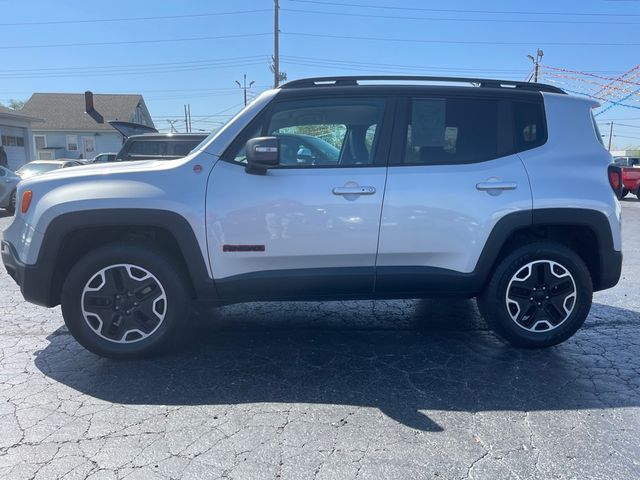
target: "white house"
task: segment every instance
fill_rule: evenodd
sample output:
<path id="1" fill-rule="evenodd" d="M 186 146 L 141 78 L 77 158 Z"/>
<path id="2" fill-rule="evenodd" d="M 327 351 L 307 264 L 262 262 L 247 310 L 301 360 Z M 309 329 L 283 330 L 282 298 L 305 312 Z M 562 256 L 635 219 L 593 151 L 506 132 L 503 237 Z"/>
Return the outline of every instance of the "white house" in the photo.
<path id="1" fill-rule="evenodd" d="M 21 111 L 17 111 L 0 106 L 0 143 L 4 148 L 7 154 L 8 164 L 10 169 L 15 170 L 25 163 L 29 160 L 35 158 L 33 147 L 30 140 L 32 137 L 32 123 L 43 121 L 25 114 Z"/>
<path id="2" fill-rule="evenodd" d="M 118 152 L 123 142 L 123 136 L 107 123 L 115 120 L 136 123 L 152 127 L 154 126 L 149 112 L 141 95 L 109 94 L 93 94 L 94 109 L 104 120 L 101 124 L 85 112 L 85 94 L 34 93 L 24 106 L 20 113 L 45 120 L 33 126 L 33 139 L 32 143 L 35 154 L 31 159 L 84 158 L 91 158 L 100 153 Z"/>

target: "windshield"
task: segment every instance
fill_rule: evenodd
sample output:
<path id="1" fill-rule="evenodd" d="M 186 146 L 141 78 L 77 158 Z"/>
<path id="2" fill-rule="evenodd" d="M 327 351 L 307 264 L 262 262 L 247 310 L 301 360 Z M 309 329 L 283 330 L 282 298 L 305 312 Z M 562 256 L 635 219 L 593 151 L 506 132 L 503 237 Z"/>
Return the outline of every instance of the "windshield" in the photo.
<path id="1" fill-rule="evenodd" d="M 25 177 L 37 175 L 45 173 L 60 168 L 61 166 L 60 164 L 50 163 L 35 163 L 31 164 L 27 164 L 15 172 L 20 176 Z"/>

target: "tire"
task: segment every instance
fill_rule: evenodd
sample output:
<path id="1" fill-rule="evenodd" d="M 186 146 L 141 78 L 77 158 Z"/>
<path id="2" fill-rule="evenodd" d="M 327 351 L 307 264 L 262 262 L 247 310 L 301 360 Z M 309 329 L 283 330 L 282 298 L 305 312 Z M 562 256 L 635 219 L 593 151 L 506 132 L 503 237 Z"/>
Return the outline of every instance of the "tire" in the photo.
<path id="1" fill-rule="evenodd" d="M 627 196 L 630 192 L 630 190 L 626 188 L 623 188 L 620 199 L 621 199 Z"/>
<path id="2" fill-rule="evenodd" d="M 187 279 L 181 268 L 166 254 L 143 245 L 124 243 L 114 243 L 96 249 L 82 258 L 72 267 L 63 284 L 61 298 L 62 312 L 66 326 L 77 341 L 88 350 L 101 356 L 116 359 L 140 358 L 159 353 L 175 341 L 186 328 L 189 320 L 190 300 Z"/>
<path id="3" fill-rule="evenodd" d="M 591 308 L 593 289 L 592 280 L 588 269 L 580 257 L 574 252 L 563 245 L 551 242 L 536 242 L 518 248 L 500 261 L 483 293 L 478 298 L 478 308 L 490 327 L 499 335 L 515 346 L 529 348 L 543 348 L 559 344 L 572 336 L 583 324 Z"/>
<path id="4" fill-rule="evenodd" d="M 11 194 L 8 206 L 6 208 L 7 213 L 10 215 L 15 215 L 16 207 L 16 191 L 15 191 Z"/>

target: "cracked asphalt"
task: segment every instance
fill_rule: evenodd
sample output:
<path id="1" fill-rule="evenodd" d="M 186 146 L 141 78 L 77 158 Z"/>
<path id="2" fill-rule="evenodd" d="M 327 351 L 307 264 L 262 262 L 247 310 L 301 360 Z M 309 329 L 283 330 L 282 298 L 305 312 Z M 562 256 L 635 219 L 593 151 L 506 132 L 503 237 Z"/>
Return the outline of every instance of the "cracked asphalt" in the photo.
<path id="1" fill-rule="evenodd" d="M 100 358 L 82 349 L 65 330 L 59 308 L 46 309 L 26 304 L 7 273 L 0 271 L 0 479 L 36 478 L 149 479 L 159 478 L 316 479 L 640 479 L 640 201 L 623 201 L 625 256 L 622 281 L 616 288 L 595 294 L 593 309 L 583 329 L 563 345 L 542 351 L 515 350 L 488 332 L 472 301 L 458 300 L 243 304 L 221 308 L 209 318 L 199 318 L 183 349 L 163 357 L 144 361 L 116 362 Z M 10 218 L 0 218 L 0 229 L 7 227 Z"/>

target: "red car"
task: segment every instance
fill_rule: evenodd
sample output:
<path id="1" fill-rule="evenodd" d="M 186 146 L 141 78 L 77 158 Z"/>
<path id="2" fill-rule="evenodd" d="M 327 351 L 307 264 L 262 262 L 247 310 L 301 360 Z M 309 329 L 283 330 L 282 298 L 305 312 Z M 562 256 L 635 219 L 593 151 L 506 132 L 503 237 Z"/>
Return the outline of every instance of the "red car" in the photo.
<path id="1" fill-rule="evenodd" d="M 622 184 L 623 182 L 622 199 L 630 192 L 634 193 L 640 200 L 640 158 L 632 157 L 616 157 L 613 162 L 623 168 L 622 169 Z"/>
<path id="2" fill-rule="evenodd" d="M 633 192 L 640 200 L 640 167 L 623 167 L 622 172 L 623 188 L 622 197 L 626 196 L 629 192 Z"/>

